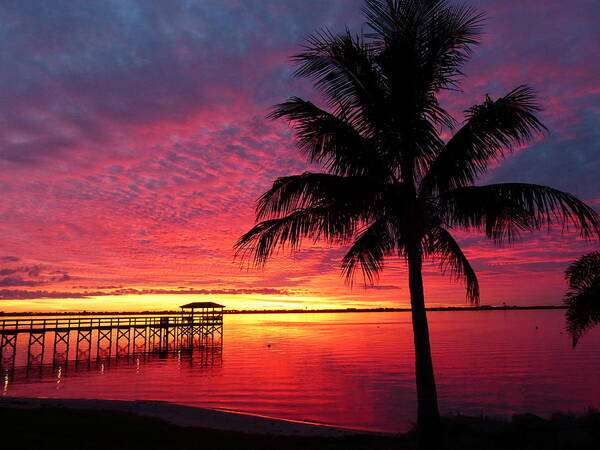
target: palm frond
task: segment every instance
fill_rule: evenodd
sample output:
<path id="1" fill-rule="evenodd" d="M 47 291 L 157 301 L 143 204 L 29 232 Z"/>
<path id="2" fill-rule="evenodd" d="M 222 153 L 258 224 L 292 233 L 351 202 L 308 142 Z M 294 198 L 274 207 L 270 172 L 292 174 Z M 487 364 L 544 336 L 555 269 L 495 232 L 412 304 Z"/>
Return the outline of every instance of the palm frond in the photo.
<path id="1" fill-rule="evenodd" d="M 361 231 L 355 239 L 342 261 L 342 272 L 348 284 L 353 285 L 356 269 L 360 267 L 365 285 L 372 285 L 378 280 L 379 274 L 383 269 L 385 256 L 390 254 L 400 245 L 401 239 L 399 239 L 398 232 L 391 222 L 382 218 L 370 224 Z"/>
<path id="2" fill-rule="evenodd" d="M 569 266 L 565 272 L 565 278 L 568 283 L 570 289 L 582 289 L 590 286 L 595 283 L 600 283 L 600 251 L 595 251 L 582 256 L 572 263 Z"/>
<path id="3" fill-rule="evenodd" d="M 309 238 L 316 242 L 321 239 L 331 243 L 345 243 L 353 236 L 358 225 L 358 219 L 331 205 L 322 205 L 322 206 L 300 209 L 284 217 L 262 221 L 257 224 L 249 231 L 240 237 L 234 247 L 236 257 L 240 257 L 242 261 L 250 262 L 256 266 L 263 266 L 272 255 L 279 249 L 283 250 L 288 249 L 293 253 L 300 248 L 303 238 Z"/>
<path id="4" fill-rule="evenodd" d="M 340 175 L 361 175 L 371 173 L 382 175 L 391 171 L 384 163 L 369 139 L 363 136 L 344 118 L 322 110 L 312 103 L 299 98 L 293 97 L 286 102 L 276 105 L 267 118 L 273 119 L 286 118 L 295 128 L 300 150 L 308 156 L 311 161 L 323 164 L 328 171 Z"/>
<path id="5" fill-rule="evenodd" d="M 572 289 L 568 291 L 565 300 L 565 304 L 568 308 L 566 313 L 567 321 L 567 331 L 571 334 L 573 347 L 575 347 L 582 336 L 592 327 L 600 324 L 600 283 L 597 278 L 594 284 L 578 289 Z"/>
<path id="6" fill-rule="evenodd" d="M 471 186 L 454 189 L 441 195 L 439 204 L 441 217 L 451 227 L 457 226 L 469 229 L 483 230 L 489 238 L 498 243 L 505 242 L 512 242 L 518 239 L 522 231 L 534 231 L 557 224 L 566 232 L 571 227 L 578 228 L 583 238 L 600 238 L 600 222 L 598 216 L 593 209 L 570 194 L 544 186 L 521 183 L 507 183 L 482 186 Z"/>
<path id="7" fill-rule="evenodd" d="M 425 119 L 420 119 L 414 123 L 413 128 L 406 134 L 410 136 L 411 141 L 415 143 L 411 152 L 408 152 L 411 159 L 409 170 L 412 172 L 413 179 L 417 184 L 424 176 L 428 168 L 439 152 L 443 145 L 443 142 L 439 135 L 439 131 L 432 121 Z M 400 160 L 406 152 L 399 152 Z M 403 172 L 407 172 L 406 168 Z"/>
<path id="8" fill-rule="evenodd" d="M 534 90 L 525 85 L 520 85 L 505 96 L 494 101 L 487 97 L 483 103 L 472 107 L 466 113 L 466 123 L 446 144 L 432 164 L 422 183 L 422 192 L 442 192 L 446 190 L 472 184 L 487 169 L 489 162 L 503 157 L 506 152 L 511 152 L 515 146 L 529 142 L 535 134 L 547 130 L 534 114 L 540 109 L 536 101 Z"/>
<path id="9" fill-rule="evenodd" d="M 481 33 L 481 15 L 470 8 L 461 6 L 450 6 L 447 1 L 399 0 L 368 0 L 363 10 L 367 18 L 367 24 L 373 32 L 367 35 L 374 44 L 374 60 L 379 67 L 389 98 L 386 105 L 388 127 L 383 148 L 391 149 L 389 161 L 400 166 L 403 180 L 412 183 L 419 182 L 444 145 L 438 134 L 441 127 L 453 127 L 455 122 L 451 115 L 440 105 L 436 95 L 440 89 L 455 88 L 462 73 L 460 69 L 470 56 L 472 46 L 476 44 Z"/>
<path id="10" fill-rule="evenodd" d="M 380 50 L 379 61 L 389 80 L 395 80 L 400 69 L 406 73 L 400 77 L 405 82 L 407 72 L 413 74 L 411 88 L 418 92 L 435 92 L 441 89 L 457 87 L 458 80 L 462 75 L 461 68 L 468 60 L 472 53 L 472 46 L 478 44 L 482 31 L 483 15 L 472 8 L 461 5 L 450 5 L 444 0 L 425 1 L 421 0 L 367 0 L 366 5 L 363 9 L 372 32 L 369 36 Z"/>
<path id="11" fill-rule="evenodd" d="M 334 204 L 346 209 L 347 213 L 353 211 L 357 217 L 368 216 L 370 210 L 375 207 L 376 201 L 383 185 L 378 179 L 366 176 L 358 176 L 344 177 L 332 174 L 307 172 L 302 174 L 278 178 L 269 190 L 264 193 L 258 200 L 256 210 L 256 219 L 260 220 L 274 218 L 292 213 L 297 210 L 310 207 L 317 207 L 321 205 Z"/>
<path id="12" fill-rule="evenodd" d="M 480 295 L 478 279 L 471 265 L 458 244 L 450 233 L 445 229 L 441 227 L 434 227 L 427 235 L 424 241 L 423 249 L 425 255 L 438 262 L 443 273 L 447 273 L 453 276 L 454 280 L 464 282 L 466 286 L 467 296 L 468 301 L 475 304 L 479 304 Z"/>
<path id="13" fill-rule="evenodd" d="M 298 77 L 308 77 L 313 79 L 315 87 L 325 95 L 329 102 L 329 106 L 338 114 L 343 113 L 347 115 L 350 122 L 362 132 L 370 135 L 373 131 L 372 125 L 385 121 L 386 118 L 380 107 L 384 102 L 386 96 L 377 67 L 373 62 L 373 57 L 370 45 L 364 41 L 362 35 L 354 36 L 347 30 L 344 34 L 334 35 L 326 29 L 308 37 L 303 51 L 292 58 L 300 65 L 293 74 Z"/>

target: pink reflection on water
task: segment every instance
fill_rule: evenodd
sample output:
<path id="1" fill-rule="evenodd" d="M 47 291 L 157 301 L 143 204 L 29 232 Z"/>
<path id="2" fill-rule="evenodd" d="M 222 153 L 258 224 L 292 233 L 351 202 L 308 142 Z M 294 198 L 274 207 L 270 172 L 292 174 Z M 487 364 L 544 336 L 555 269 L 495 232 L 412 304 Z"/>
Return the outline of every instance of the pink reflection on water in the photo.
<path id="1" fill-rule="evenodd" d="M 225 317 L 222 360 L 208 364 L 202 353 L 157 355 L 149 358 L 132 357 L 76 370 L 72 367 L 42 379 L 18 379 L 4 386 L 4 395 L 84 398 L 165 400 L 188 405 L 227 409 L 290 419 L 385 431 L 404 431 L 416 417 L 410 314 L 406 313 L 343 313 L 339 314 L 295 314 L 233 315 Z M 575 350 L 571 349 L 569 337 L 564 333 L 564 311 L 491 311 L 487 312 L 430 312 L 431 333 L 441 409 L 445 413 L 502 415 L 518 412 L 549 414 L 557 410 L 581 412 L 588 406 L 600 407 L 600 387 L 597 382 L 600 374 L 600 329 L 592 330 Z"/>

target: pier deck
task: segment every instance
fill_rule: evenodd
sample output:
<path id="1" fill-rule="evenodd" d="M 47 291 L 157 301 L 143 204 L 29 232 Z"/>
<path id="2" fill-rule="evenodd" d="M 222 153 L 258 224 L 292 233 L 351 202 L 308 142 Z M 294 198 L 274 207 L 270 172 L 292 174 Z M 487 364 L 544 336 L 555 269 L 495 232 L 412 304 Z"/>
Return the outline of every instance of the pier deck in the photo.
<path id="1" fill-rule="evenodd" d="M 222 345 L 223 325 L 223 305 L 205 302 L 183 305 L 181 314 L 155 315 L 150 314 L 130 316 L 114 315 L 103 315 L 68 317 L 39 317 L 8 319 L 0 319 L 0 367 L 3 371 L 14 370 L 18 348 L 26 347 L 27 357 L 25 363 L 27 367 L 44 364 L 46 348 L 51 346 L 52 364 L 68 363 L 70 350 L 76 361 L 99 358 L 148 352 L 162 352 L 177 349 L 189 349 Z"/>
<path id="2" fill-rule="evenodd" d="M 5 320 L 0 320 L 0 335 L 5 334 L 76 331 L 83 330 L 106 330 L 116 328 L 160 328 L 179 327 L 200 326 L 204 327 L 213 326 L 222 326 L 222 312 L 202 315 L 198 313 L 191 317 L 178 315 L 136 316 L 94 317 L 60 318 L 40 318 Z"/>

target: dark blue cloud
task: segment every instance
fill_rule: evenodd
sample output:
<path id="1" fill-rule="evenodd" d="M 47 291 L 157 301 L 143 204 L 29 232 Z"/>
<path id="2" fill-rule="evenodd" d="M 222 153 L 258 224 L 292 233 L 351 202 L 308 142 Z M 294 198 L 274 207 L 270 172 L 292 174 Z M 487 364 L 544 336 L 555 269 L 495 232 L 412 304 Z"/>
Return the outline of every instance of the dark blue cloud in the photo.
<path id="1" fill-rule="evenodd" d="M 284 5 L 278 1 L 243 2 L 227 1 L 95 1 L 77 2 L 57 0 L 52 2 L 23 1 L 3 2 L 0 6 L 0 16 L 3 44 L 0 48 L 0 94 L 3 106 L 0 115 L 4 131 L 1 137 L 0 158 L 16 163 L 29 164 L 49 155 L 64 156 L 64 151 L 71 146 L 97 144 L 114 145 L 115 127 L 126 125 L 144 125 L 167 117 L 171 120 L 185 120 L 189 114 L 229 104 L 233 107 L 238 97 L 248 96 L 265 107 L 289 87 L 289 71 L 281 62 L 305 35 L 322 24 L 340 28 L 346 20 L 345 11 L 356 11 L 357 1 L 322 2 L 315 0 Z"/>

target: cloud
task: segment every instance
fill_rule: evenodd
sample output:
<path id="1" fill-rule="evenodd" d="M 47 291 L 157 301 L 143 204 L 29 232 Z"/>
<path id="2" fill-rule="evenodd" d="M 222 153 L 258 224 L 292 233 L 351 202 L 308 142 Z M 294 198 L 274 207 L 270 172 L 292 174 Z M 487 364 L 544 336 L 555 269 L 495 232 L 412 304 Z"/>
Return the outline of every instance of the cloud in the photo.
<path id="1" fill-rule="evenodd" d="M 0 263 L 13 262 L 17 262 L 21 260 L 18 257 L 14 256 L 2 256 L 4 257 L 0 257 Z"/>
<path id="2" fill-rule="evenodd" d="M 13 274 L 18 273 L 26 273 L 32 277 L 38 277 L 42 269 L 38 264 L 33 266 L 23 266 L 12 268 L 8 268 L 0 269 L 0 276 L 4 276 Z"/>
<path id="3" fill-rule="evenodd" d="M 40 290 L 35 291 L 2 289 L 0 291 L 0 300 L 23 300 L 46 299 L 59 299 L 90 298 L 86 293 L 76 292 L 71 293 L 46 291 Z"/>
<path id="4" fill-rule="evenodd" d="M 0 290 L 0 300 L 46 299 L 78 299 L 105 296 L 158 295 L 259 295 L 289 296 L 293 294 L 290 291 L 270 288 L 242 289 L 195 289 L 191 288 L 187 289 L 141 289 L 128 288 L 124 289 L 118 289 L 111 291 L 90 291 L 68 292 L 37 290 L 38 291 L 22 290 L 10 290 L 6 289 Z M 26 284 L 20 285 L 16 284 L 12 286 L 34 286 Z M 1 284 L 0 286 L 11 286 Z"/>
<path id="5" fill-rule="evenodd" d="M 19 266 L 11 268 L 6 268 L 0 269 L 0 286 L 5 287 L 15 287 L 17 286 L 30 287 L 60 283 L 72 279 L 67 272 L 59 270 L 50 271 L 39 265 L 33 265 L 31 266 Z M 16 261 L 20 261 L 17 257 Z M 10 261 L 15 261 L 14 259 Z"/>
<path id="6" fill-rule="evenodd" d="M 72 279 L 96 292 L 133 287 L 140 290 L 182 285 L 205 289 L 271 289 L 348 302 L 378 302 L 387 286 L 406 286 L 404 261 L 389 259 L 379 289 L 350 291 L 339 277 L 339 263 L 343 250 L 310 245 L 295 258 L 279 255 L 262 271 L 243 272 L 232 260 L 235 239 L 252 226 L 254 203 L 276 177 L 320 168 L 309 165 L 297 151 L 291 131 L 284 123 L 266 121 L 268 107 L 294 94 L 319 101 L 309 82 L 292 79 L 289 59 L 306 35 L 324 26 L 337 30 L 361 28 L 360 0 L 246 0 L 224 0 L 149 2 L 144 0 L 68 1 L 11 0 L 0 3 L 0 61 L 0 166 L 2 173 L 0 180 L 0 250 L 5 256 L 0 258 L 0 286 L 30 288 L 45 285 L 44 295 L 61 295 L 64 288 L 56 287 Z M 600 7 L 594 0 L 517 2 L 480 0 L 474 6 L 489 12 L 484 40 L 467 67 L 463 92 L 443 94 L 443 103 L 460 118 L 462 110 L 482 100 L 487 93 L 495 97 L 526 81 L 538 89 L 550 135 L 515 153 L 490 171 L 480 182 L 520 181 L 547 184 L 576 194 L 600 207 L 599 154 L 600 91 L 597 18 Z M 570 259 L 595 247 L 571 234 L 539 233 L 512 249 L 496 249 L 479 235 L 458 235 L 480 276 L 485 303 L 510 295 L 517 302 L 559 302 L 563 286 L 562 271 Z M 437 275 L 437 266 L 428 267 L 428 298 L 461 303 L 465 293 Z M 392 301 L 407 302 L 407 289 L 389 289 Z M 46 267 L 39 276 L 15 271 L 17 267 Z M 544 277 L 544 284 L 527 282 L 531 276 Z"/>
<path id="7" fill-rule="evenodd" d="M 0 286 L 6 287 L 11 286 L 9 287 L 16 286 L 26 286 L 31 287 L 40 285 L 45 283 L 39 281 L 27 280 L 22 277 L 18 276 L 8 276 L 0 279 Z"/>
<path id="8" fill-rule="evenodd" d="M 392 285 L 375 285 L 371 286 L 366 286 L 367 289 L 382 290 L 401 290 L 402 288 L 403 287 Z"/>

